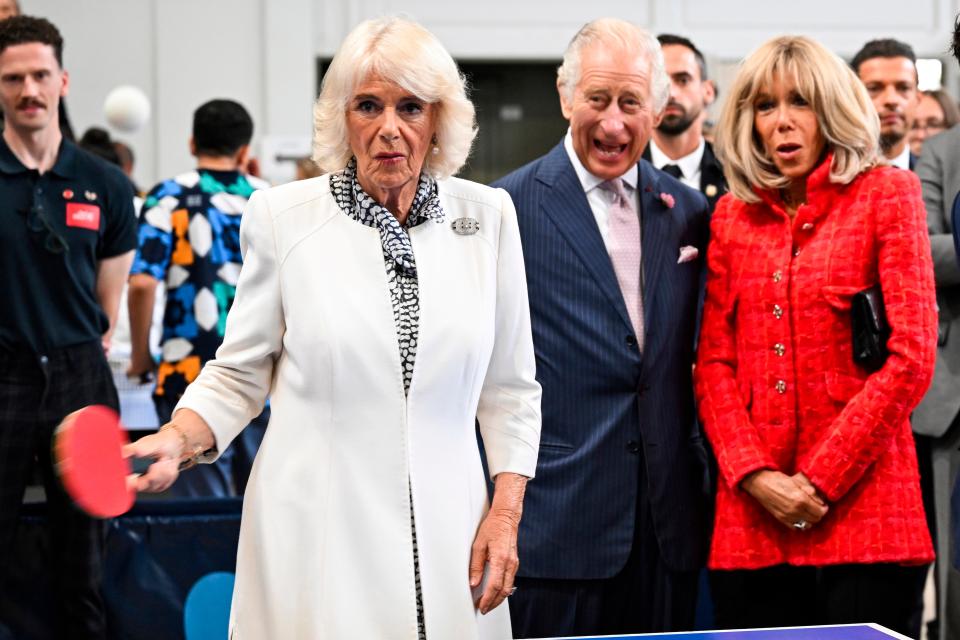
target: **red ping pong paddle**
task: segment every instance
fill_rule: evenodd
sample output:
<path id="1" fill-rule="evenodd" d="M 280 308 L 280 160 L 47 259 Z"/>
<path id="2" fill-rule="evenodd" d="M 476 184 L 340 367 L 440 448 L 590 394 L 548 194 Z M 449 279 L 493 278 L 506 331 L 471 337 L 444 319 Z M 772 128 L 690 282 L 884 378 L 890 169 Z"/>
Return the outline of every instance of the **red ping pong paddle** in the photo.
<path id="1" fill-rule="evenodd" d="M 134 503 L 136 493 L 127 486 L 127 476 L 132 472 L 130 461 L 122 456 L 122 448 L 129 440 L 116 412 L 104 405 L 92 405 L 70 413 L 61 423 L 53 436 L 53 452 L 57 472 L 65 489 L 77 505 L 91 516 L 99 518 L 116 517 L 128 511 Z"/>

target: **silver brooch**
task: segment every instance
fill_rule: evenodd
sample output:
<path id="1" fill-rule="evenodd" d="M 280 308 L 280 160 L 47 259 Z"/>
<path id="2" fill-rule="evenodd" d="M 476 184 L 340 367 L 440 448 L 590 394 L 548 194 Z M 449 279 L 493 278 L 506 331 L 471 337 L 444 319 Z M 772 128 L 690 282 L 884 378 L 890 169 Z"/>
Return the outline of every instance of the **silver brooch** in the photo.
<path id="1" fill-rule="evenodd" d="M 473 218 L 459 218 L 452 221 L 451 226 L 456 233 L 460 235 L 469 235 L 476 234 L 479 230 L 479 221 Z"/>

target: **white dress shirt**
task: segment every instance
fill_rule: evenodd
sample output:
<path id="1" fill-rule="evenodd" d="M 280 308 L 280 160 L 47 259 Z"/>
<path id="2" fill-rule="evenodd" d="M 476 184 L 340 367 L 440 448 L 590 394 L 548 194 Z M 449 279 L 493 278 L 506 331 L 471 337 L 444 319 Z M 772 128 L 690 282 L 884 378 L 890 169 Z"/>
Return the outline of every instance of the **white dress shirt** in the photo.
<path id="1" fill-rule="evenodd" d="M 888 159 L 891 165 L 905 170 L 909 170 L 910 148 L 908 143 L 899 155 L 892 159 Z"/>
<path id="2" fill-rule="evenodd" d="M 609 208 L 614 202 L 617 196 L 612 192 L 599 187 L 605 180 L 590 173 L 582 164 L 573 147 L 572 135 L 569 128 L 564 140 L 564 146 L 582 186 L 608 252 L 609 254 L 608 228 Z M 632 201 L 636 211 L 640 211 L 638 188 L 638 169 L 635 163 L 627 172 L 620 177 L 624 182 L 625 190 Z"/>
<path id="3" fill-rule="evenodd" d="M 700 167 L 705 148 L 705 140 L 701 138 L 699 145 L 693 152 L 676 160 L 670 158 L 656 145 L 655 140 L 651 138 L 650 142 L 651 162 L 658 169 L 662 169 L 665 165 L 673 164 L 679 167 L 682 173 L 681 182 L 686 185 L 696 190 L 700 190 L 701 171 Z"/>

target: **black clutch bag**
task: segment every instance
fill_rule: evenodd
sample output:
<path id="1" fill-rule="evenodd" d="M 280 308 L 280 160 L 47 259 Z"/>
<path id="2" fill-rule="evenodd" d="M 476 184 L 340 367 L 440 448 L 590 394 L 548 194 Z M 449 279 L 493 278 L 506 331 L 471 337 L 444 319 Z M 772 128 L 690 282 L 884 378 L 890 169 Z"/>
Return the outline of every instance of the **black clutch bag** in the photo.
<path id="1" fill-rule="evenodd" d="M 855 362 L 869 372 L 878 371 L 888 358 L 887 341 L 890 335 L 890 330 L 886 316 L 882 291 L 878 284 L 858 292 L 853 296 L 851 304 L 852 322 L 853 358 Z"/>

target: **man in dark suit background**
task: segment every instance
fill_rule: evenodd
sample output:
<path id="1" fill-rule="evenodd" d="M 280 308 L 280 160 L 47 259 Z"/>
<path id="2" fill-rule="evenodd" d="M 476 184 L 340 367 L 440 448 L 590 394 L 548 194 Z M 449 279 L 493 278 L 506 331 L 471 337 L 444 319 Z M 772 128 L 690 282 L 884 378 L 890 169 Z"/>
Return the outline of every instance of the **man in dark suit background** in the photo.
<path id="1" fill-rule="evenodd" d="M 702 135 L 708 106 L 716 99 L 716 86 L 708 77 L 706 61 L 701 51 L 688 38 L 670 34 L 661 34 L 657 36 L 662 48 L 666 70 L 671 82 L 670 96 L 661 119 L 643 156 L 657 168 L 665 171 L 690 187 L 701 191 L 706 197 L 712 211 L 717 201 L 727 190 L 722 167 L 714 154 L 713 147 Z"/>
<path id="2" fill-rule="evenodd" d="M 855 55 L 850 65 L 868 90 L 881 122 L 881 149 L 884 156 L 891 165 L 904 169 L 913 170 L 917 159 L 910 150 L 907 135 L 911 129 L 920 100 L 915 52 L 908 44 L 892 39 L 877 39 L 866 43 Z"/>
<path id="3" fill-rule="evenodd" d="M 543 387 L 543 427 L 536 479 L 528 485 L 519 537 L 520 568 L 510 609 L 517 638 L 683 630 L 693 625 L 698 570 L 703 566 L 709 529 L 709 487 L 704 446 L 695 419 L 691 377 L 701 273 L 708 234 L 708 205 L 704 196 L 639 159 L 670 93 L 659 44 L 650 34 L 623 20 L 601 19 L 584 26 L 569 45 L 556 80 L 563 114 L 571 124 L 565 139 L 544 156 L 495 183 L 509 192 L 517 208 L 529 290 L 538 379 Z"/>

